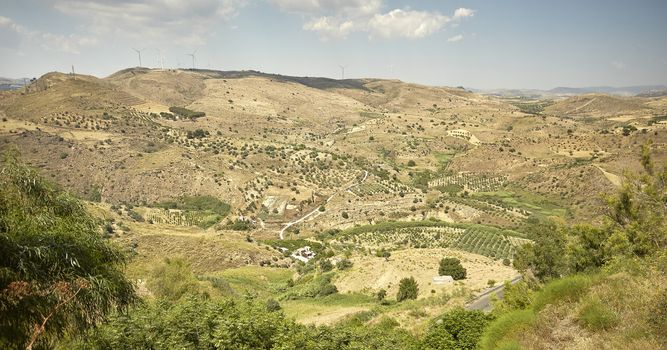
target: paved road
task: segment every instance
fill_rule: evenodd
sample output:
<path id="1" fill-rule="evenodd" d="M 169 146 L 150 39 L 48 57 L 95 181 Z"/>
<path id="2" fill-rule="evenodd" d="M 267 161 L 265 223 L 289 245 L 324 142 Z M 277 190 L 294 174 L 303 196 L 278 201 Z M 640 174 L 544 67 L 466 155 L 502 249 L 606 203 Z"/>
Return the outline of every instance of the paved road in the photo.
<path id="1" fill-rule="evenodd" d="M 472 310 L 491 311 L 493 307 L 491 303 L 491 299 L 494 294 L 498 299 L 502 299 L 504 295 L 504 283 L 501 285 L 487 289 L 474 300 L 465 307 L 466 310 Z M 519 276 L 511 280 L 510 283 L 515 284 L 520 281 L 523 277 Z"/>
<path id="2" fill-rule="evenodd" d="M 283 240 L 285 231 L 290 227 L 303 221 L 312 216 L 315 217 L 319 216 L 321 213 L 318 207 L 309 213 L 300 218 L 299 219 L 285 224 L 285 226 L 280 230 L 279 235 L 280 239 Z M 359 184 L 364 182 L 368 176 L 368 171 L 364 170 L 364 177 L 360 180 Z M 339 193 L 339 190 L 327 198 L 325 203 L 329 203 L 334 196 Z M 349 190 L 357 184 L 352 184 L 345 188 L 343 192 Z"/>

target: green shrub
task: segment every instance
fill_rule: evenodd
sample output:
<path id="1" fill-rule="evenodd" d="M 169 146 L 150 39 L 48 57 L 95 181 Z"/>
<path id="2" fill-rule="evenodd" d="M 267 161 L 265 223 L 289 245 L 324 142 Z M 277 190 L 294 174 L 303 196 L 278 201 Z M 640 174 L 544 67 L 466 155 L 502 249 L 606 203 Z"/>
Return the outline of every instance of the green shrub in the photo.
<path id="1" fill-rule="evenodd" d="M 577 320 L 578 319 L 579 324 L 593 331 L 608 330 L 613 327 L 618 323 L 618 318 L 615 312 L 596 298 L 596 299 L 587 300 L 579 312 Z"/>
<path id="2" fill-rule="evenodd" d="M 494 321 L 490 323 L 481 336 L 479 343 L 479 349 L 486 350 L 495 350 L 505 341 L 510 341 L 522 331 L 533 325 L 537 319 L 532 309 L 514 311 L 503 315 Z"/>
<path id="3" fill-rule="evenodd" d="M 432 349 L 476 349 L 478 343 L 484 330 L 493 317 L 481 311 L 469 311 L 462 309 L 455 309 L 435 319 L 429 327 L 425 335 L 422 343 L 423 349 L 429 350 Z"/>
<path id="4" fill-rule="evenodd" d="M 327 259 L 322 259 L 319 264 L 320 266 L 320 270 L 323 272 L 327 272 L 332 270 L 333 268 L 333 264 Z"/>
<path id="5" fill-rule="evenodd" d="M 536 296 L 533 307 L 536 311 L 542 310 L 546 305 L 566 301 L 575 301 L 577 300 L 586 293 L 593 282 L 593 278 L 591 276 L 575 275 L 552 281 L 547 284 Z"/>
<path id="6" fill-rule="evenodd" d="M 268 299 L 266 303 L 266 310 L 269 312 L 273 312 L 278 311 L 282 309 L 281 306 L 278 301 L 277 301 L 273 299 Z"/>
<path id="7" fill-rule="evenodd" d="M 408 278 L 404 278 L 400 280 L 399 286 L 399 290 L 397 294 L 397 301 L 400 302 L 404 300 L 411 299 L 417 299 L 418 293 L 418 285 L 413 276 Z"/>
<path id="8" fill-rule="evenodd" d="M 350 260 L 346 259 L 342 259 L 336 263 L 336 265 L 337 269 L 341 270 L 345 270 L 350 268 L 354 265 L 353 264 Z"/>
<path id="9" fill-rule="evenodd" d="M 199 290 L 199 284 L 188 263 L 182 259 L 170 259 L 166 258 L 163 263 L 154 268 L 147 283 L 148 287 L 155 296 L 173 301 L 177 300 L 187 294 L 196 294 Z"/>

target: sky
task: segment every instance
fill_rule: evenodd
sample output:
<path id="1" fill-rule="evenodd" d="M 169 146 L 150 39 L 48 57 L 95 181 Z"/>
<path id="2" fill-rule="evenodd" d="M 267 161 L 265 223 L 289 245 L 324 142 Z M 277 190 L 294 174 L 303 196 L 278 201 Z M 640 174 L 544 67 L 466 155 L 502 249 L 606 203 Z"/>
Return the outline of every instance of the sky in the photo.
<path id="1" fill-rule="evenodd" d="M 345 66 L 345 78 L 386 78 L 437 86 L 462 86 L 470 88 L 537 88 L 601 86 L 667 85 L 667 0 L 433 0 L 411 1 L 389 0 L 134 0 L 0 0 L 0 76 L 13 78 L 36 77 L 51 71 L 68 72 L 73 64 L 76 72 L 103 77 L 122 69 L 139 65 L 139 56 L 133 49 L 141 50 L 142 67 L 192 68 L 194 52 L 196 68 L 223 70 L 254 70 L 287 75 L 341 78 Z"/>

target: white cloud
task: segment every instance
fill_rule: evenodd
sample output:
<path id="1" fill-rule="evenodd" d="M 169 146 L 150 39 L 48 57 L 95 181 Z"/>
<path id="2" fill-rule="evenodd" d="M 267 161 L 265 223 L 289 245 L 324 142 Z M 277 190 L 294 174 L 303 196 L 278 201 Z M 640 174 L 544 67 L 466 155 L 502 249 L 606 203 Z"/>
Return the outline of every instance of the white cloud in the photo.
<path id="1" fill-rule="evenodd" d="M 384 6 L 384 0 L 268 0 L 284 11 L 298 13 L 307 19 L 302 29 L 317 33 L 323 41 L 344 38 L 348 35 L 355 32 L 367 32 L 371 38 L 375 37 L 384 39 L 399 38 L 417 39 L 431 35 L 443 29 L 446 25 L 455 26 L 464 18 L 473 16 L 475 11 L 467 8 L 458 8 L 451 17 L 432 11 L 419 11 L 408 8 L 402 9 L 395 9 L 385 12 L 381 11 Z"/>
<path id="2" fill-rule="evenodd" d="M 160 41 L 190 46 L 203 45 L 213 33 L 211 29 L 218 20 L 228 19 L 237 14 L 237 10 L 245 4 L 245 0 L 140 0 L 136 1 L 126 0 L 55 0 L 54 7 L 64 14 L 80 18 L 85 21 L 87 30 L 99 36 L 105 35 L 122 36 L 138 40 L 148 41 Z"/>
<path id="3" fill-rule="evenodd" d="M 0 16 L 0 47 L 16 49 L 23 39 L 35 42 L 41 47 L 46 50 L 53 51 L 58 51 L 78 54 L 83 47 L 92 46 L 97 43 L 97 39 L 91 36 L 72 34 L 68 36 L 35 30 L 31 30 L 15 22 L 11 19 L 6 17 Z"/>
<path id="4" fill-rule="evenodd" d="M 380 9 L 382 5 L 382 0 L 269 0 L 274 4 L 278 6 L 281 10 L 313 15 L 339 15 L 344 14 L 353 17 L 377 13 Z"/>
<path id="5" fill-rule="evenodd" d="M 448 42 L 458 42 L 463 40 L 463 35 L 459 34 L 460 35 L 456 35 L 447 39 Z"/>
<path id="6" fill-rule="evenodd" d="M 312 20 L 303 25 L 303 29 L 319 33 L 323 40 L 327 40 L 331 38 L 344 38 L 348 34 L 354 30 L 354 23 L 349 20 L 341 22 L 339 19 L 330 17 L 321 17 Z"/>
<path id="7" fill-rule="evenodd" d="M 395 9 L 385 14 L 378 14 L 374 15 L 369 22 L 369 30 L 373 36 L 378 36 L 384 38 L 394 38 L 398 37 L 411 38 L 422 38 L 438 31 L 450 20 L 448 17 L 435 13 L 430 12 Z"/>
<path id="8" fill-rule="evenodd" d="M 466 8 L 459 8 L 455 10 L 454 17 L 456 19 L 460 19 L 474 16 L 474 10 Z"/>
<path id="9" fill-rule="evenodd" d="M 611 61 L 610 64 L 613 67 L 619 70 L 622 70 L 626 68 L 626 64 L 624 62 L 620 61 Z"/>

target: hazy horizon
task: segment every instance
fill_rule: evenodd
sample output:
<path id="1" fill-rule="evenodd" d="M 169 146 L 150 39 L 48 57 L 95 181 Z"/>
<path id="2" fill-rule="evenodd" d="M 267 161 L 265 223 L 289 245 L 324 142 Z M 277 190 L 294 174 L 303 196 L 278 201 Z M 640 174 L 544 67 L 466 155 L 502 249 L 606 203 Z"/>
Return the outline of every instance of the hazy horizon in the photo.
<path id="1" fill-rule="evenodd" d="M 72 63 L 78 73 L 104 77 L 124 68 L 138 66 L 138 55 L 132 48 L 142 49 L 142 67 L 191 68 L 193 59 L 186 54 L 195 52 L 196 68 L 222 70 L 254 70 L 281 75 L 341 78 L 340 65 L 345 66 L 345 78 L 384 78 L 435 86 L 461 86 L 478 89 L 548 89 L 563 87 L 667 85 L 667 45 L 662 35 L 667 29 L 662 17 L 667 11 L 667 3 L 660 1 L 565 1 L 554 3 L 519 1 L 492 2 L 474 1 L 444 2 L 440 1 L 340 0 L 208 0 L 186 1 L 144 0 L 134 2 L 105 0 L 86 1 L 74 0 L 25 1 L 9 0 L 0 5 L 0 54 L 4 57 L 0 75 L 10 78 L 37 77 L 51 71 L 69 72 Z"/>

